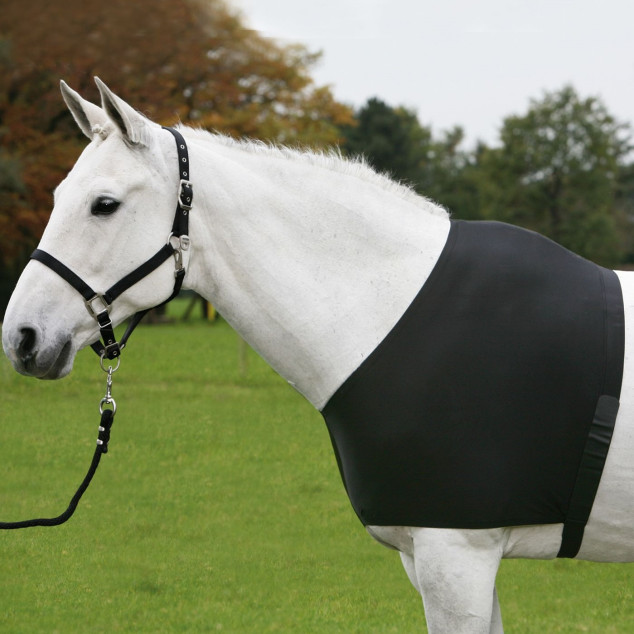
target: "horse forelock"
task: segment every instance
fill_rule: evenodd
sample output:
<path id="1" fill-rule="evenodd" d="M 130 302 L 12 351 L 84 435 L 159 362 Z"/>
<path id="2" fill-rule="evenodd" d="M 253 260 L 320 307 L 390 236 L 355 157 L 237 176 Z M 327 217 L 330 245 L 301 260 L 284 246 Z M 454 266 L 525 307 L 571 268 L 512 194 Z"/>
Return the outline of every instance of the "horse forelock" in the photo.
<path id="1" fill-rule="evenodd" d="M 112 130 L 107 128 L 110 126 L 106 126 L 99 124 L 94 124 L 91 129 L 93 134 L 99 137 L 104 141 Z"/>
<path id="2" fill-rule="evenodd" d="M 121 130 L 114 120 L 109 119 L 103 122 L 94 123 L 91 127 L 91 131 L 93 135 L 93 141 L 103 141 L 112 136 L 119 135 L 127 145 L 131 147 L 140 146 L 151 147 L 154 132 L 161 127 L 145 117 L 141 115 L 142 118 L 138 119 L 134 130 L 135 140 L 133 141 L 125 134 Z"/>

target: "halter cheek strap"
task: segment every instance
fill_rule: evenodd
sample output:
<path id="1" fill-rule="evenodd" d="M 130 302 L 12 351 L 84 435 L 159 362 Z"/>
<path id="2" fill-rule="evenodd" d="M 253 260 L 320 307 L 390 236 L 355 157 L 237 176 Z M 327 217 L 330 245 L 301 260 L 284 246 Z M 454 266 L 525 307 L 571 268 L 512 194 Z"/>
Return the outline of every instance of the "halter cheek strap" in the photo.
<path id="1" fill-rule="evenodd" d="M 179 188 L 175 216 L 171 232 L 165 245 L 153 256 L 120 280 L 103 293 L 97 293 L 75 273 L 55 257 L 40 249 L 35 249 L 31 257 L 53 270 L 81 294 L 89 313 L 98 323 L 102 341 L 97 341 L 90 345 L 100 356 L 112 359 L 119 357 L 123 348 L 132 332 L 151 308 L 138 312 L 132 317 L 120 342 L 116 341 L 114 330 L 108 311 L 113 302 L 124 292 L 151 273 L 172 256 L 175 257 L 175 279 L 173 291 L 167 299 L 153 308 L 160 306 L 170 301 L 179 293 L 186 271 L 183 262 L 183 251 L 188 250 L 190 243 L 188 231 L 189 212 L 192 208 L 193 196 L 193 186 L 189 179 L 189 160 L 186 142 L 182 135 L 176 129 L 163 127 L 174 136 L 177 146 L 179 169 Z"/>

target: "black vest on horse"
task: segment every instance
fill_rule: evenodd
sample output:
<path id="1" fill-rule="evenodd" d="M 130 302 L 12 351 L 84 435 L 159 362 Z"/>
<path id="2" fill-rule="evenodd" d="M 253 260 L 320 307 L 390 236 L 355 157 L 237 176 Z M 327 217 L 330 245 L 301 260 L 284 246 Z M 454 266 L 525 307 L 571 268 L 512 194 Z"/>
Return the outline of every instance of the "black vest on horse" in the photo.
<path id="1" fill-rule="evenodd" d="M 323 411 L 334 446 L 343 481 L 356 513 L 364 524 L 458 528 L 489 528 L 505 526 L 566 523 L 568 530 L 582 532 L 596 492 L 618 408 L 623 368 L 624 340 L 624 313 L 620 284 L 615 273 L 591 263 L 538 234 L 502 223 L 453 221 L 447 243 L 427 282 L 392 331 L 332 397 Z"/>

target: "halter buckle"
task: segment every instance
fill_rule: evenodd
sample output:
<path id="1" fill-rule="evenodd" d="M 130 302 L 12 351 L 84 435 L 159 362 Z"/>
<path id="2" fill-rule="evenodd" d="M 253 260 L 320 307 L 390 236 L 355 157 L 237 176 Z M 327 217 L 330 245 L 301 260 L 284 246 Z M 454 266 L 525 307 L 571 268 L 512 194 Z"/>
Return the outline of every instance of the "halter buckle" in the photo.
<path id="1" fill-rule="evenodd" d="M 179 190 L 178 201 L 180 208 L 187 211 L 191 210 L 193 202 L 193 184 L 189 181 L 181 178 L 179 185 Z"/>
<path id="2" fill-rule="evenodd" d="M 110 306 L 101 293 L 96 293 L 93 297 L 84 301 L 86 307 L 89 313 L 93 318 L 98 320 L 98 316 L 109 310 Z M 96 301 L 100 301 L 102 305 L 102 309 L 96 309 L 92 303 Z"/>
<path id="3" fill-rule="evenodd" d="M 173 250 L 173 254 L 175 259 L 175 275 L 177 276 L 185 269 L 183 259 L 183 251 L 187 251 L 189 249 L 191 242 L 189 236 L 185 235 L 180 236 L 176 236 L 171 233 L 168 237 L 168 244 L 170 244 Z"/>

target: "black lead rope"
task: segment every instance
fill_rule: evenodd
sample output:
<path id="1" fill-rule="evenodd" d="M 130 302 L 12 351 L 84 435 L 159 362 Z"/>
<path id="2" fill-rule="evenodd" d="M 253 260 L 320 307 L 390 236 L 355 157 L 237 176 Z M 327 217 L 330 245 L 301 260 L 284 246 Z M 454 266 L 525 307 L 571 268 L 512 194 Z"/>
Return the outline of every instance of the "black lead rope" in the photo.
<path id="1" fill-rule="evenodd" d="M 97 445 L 88 471 L 66 510 L 59 516 L 52 518 L 42 518 L 13 522 L 0 522 L 0 529 L 15 529 L 39 526 L 56 526 L 65 522 L 73 515 L 82 496 L 87 489 L 97 469 L 103 454 L 107 453 L 111 430 L 117 405 L 111 395 L 112 373 L 118 369 L 122 350 L 132 332 L 151 308 L 141 311 L 132 317 L 120 342 L 116 341 L 114 330 L 108 311 L 113 301 L 125 291 L 148 275 L 171 257 L 175 256 L 175 279 L 172 293 L 160 306 L 169 302 L 179 293 L 186 272 L 183 260 L 183 252 L 189 249 L 188 222 L 193 200 L 193 187 L 190 181 L 189 160 L 186 142 L 180 132 L 172 128 L 164 128 L 174 136 L 177 147 L 179 170 L 179 184 L 175 216 L 171 232 L 166 244 L 153 256 L 103 293 L 97 293 L 73 271 L 52 255 L 40 249 L 35 249 L 31 257 L 50 268 L 81 294 L 89 313 L 98 323 L 102 340 L 91 344 L 94 351 L 101 356 L 101 368 L 108 373 L 106 394 L 99 404 L 101 417 Z M 104 358 L 117 359 L 117 366 L 106 369 L 104 365 Z"/>
<path id="2" fill-rule="evenodd" d="M 61 515 L 51 518 L 39 518 L 21 521 L 9 522 L 0 522 L 0 530 L 6 530 L 26 528 L 40 526 L 57 526 L 62 524 L 72 517 L 81 498 L 87 489 L 99 465 L 102 455 L 108 452 L 108 443 L 110 439 L 110 433 L 116 410 L 116 403 L 111 395 L 112 381 L 112 373 L 118 368 L 118 364 L 115 368 L 109 367 L 107 371 L 108 375 L 106 394 L 100 403 L 100 411 L 101 415 L 97 445 L 87 473 L 70 502 L 67 509 Z M 106 404 L 112 408 L 105 408 Z"/>
<path id="3" fill-rule="evenodd" d="M 95 473 L 100 462 L 101 456 L 107 452 L 107 445 L 110 433 L 110 428 L 113 422 L 114 418 L 113 410 L 103 410 L 101 417 L 99 436 L 99 440 L 88 471 L 84 479 L 70 502 L 68 507 L 63 513 L 56 517 L 52 518 L 42 518 L 12 522 L 0 522 L 0 529 L 18 529 L 39 526 L 57 526 L 67 521 L 74 513 L 81 498 L 88 487 Z"/>

